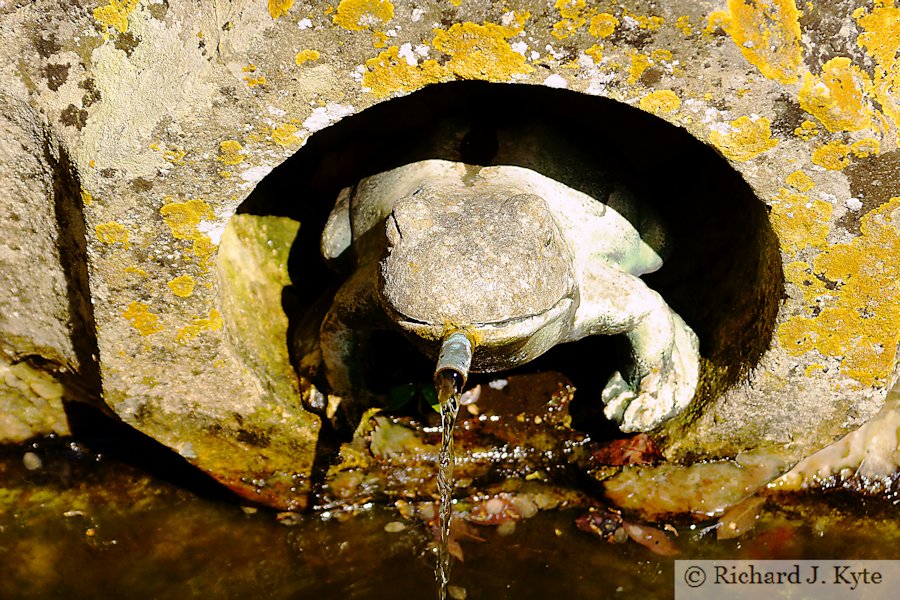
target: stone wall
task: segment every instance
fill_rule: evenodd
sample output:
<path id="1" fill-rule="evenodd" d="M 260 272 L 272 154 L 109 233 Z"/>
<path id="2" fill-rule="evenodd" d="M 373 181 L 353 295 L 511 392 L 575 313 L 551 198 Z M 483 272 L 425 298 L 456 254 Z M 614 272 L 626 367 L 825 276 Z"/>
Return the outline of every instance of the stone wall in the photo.
<path id="1" fill-rule="evenodd" d="M 895 356 L 900 320 L 898 241 L 900 190 L 894 176 L 898 166 L 900 10 L 890 2 L 765 0 L 753 3 L 736 0 L 608 3 L 580 1 L 491 3 L 457 0 L 405 3 L 380 0 L 185 2 L 119 0 L 65 3 L 0 1 L 0 283 L 0 345 L 6 371 L 21 362 L 44 370 L 80 397 L 98 395 L 119 417 L 243 493 L 281 506 L 302 507 L 320 418 L 304 409 L 299 384 L 280 345 L 271 361 L 255 361 L 232 297 L 241 269 L 260 269 L 259 252 L 245 248 L 226 270 L 220 250 L 227 224 L 251 192 L 274 168 L 346 117 L 434 84 L 463 80 L 526 84 L 608 98 L 659 118 L 716 150 L 764 206 L 780 246 L 780 270 L 760 262 L 784 297 L 759 297 L 757 302 L 774 307 L 772 325 L 755 358 L 724 379 L 716 371 L 735 367 L 705 359 L 707 388 L 684 417 L 661 432 L 670 456 L 724 455 L 752 445 L 787 444 L 798 457 L 857 427 L 878 409 Z M 0 389 L 5 414 L 23 410 L 40 395 L 7 376 Z M 711 175 L 685 165 L 677 177 L 700 187 Z M 653 152 L 655 141 L 637 129 L 620 134 Z M 584 114 L 563 111 L 558 117 L 577 129 Z M 33 427 L 34 434 L 65 430 L 63 421 Z M 0 433 L 19 440 L 31 425 L 22 425 Z"/>

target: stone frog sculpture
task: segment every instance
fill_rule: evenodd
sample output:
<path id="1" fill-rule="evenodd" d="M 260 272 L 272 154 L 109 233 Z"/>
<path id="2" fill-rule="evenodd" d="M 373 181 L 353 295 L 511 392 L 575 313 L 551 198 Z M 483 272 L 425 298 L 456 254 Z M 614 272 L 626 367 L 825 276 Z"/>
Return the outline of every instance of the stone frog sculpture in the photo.
<path id="1" fill-rule="evenodd" d="M 646 431 L 675 416 L 692 400 L 698 381 L 698 341 L 691 328 L 639 276 L 661 268 L 664 240 L 659 224 L 644 218 L 641 233 L 623 215 L 635 210 L 633 198 L 619 188 L 602 202 L 527 168 L 515 166 L 482 167 L 442 160 L 423 160 L 372 176 L 341 193 L 322 234 L 322 253 L 330 260 L 349 252 L 356 264 L 352 274 L 337 292 L 320 328 L 320 346 L 325 372 L 333 394 L 347 398 L 366 393 L 355 365 L 360 338 L 373 329 L 397 328 L 432 359 L 437 356 L 442 340 L 451 330 L 464 329 L 475 344 L 472 372 L 495 372 L 522 365 L 558 344 L 596 335 L 625 334 L 632 350 L 630 364 L 612 376 L 602 392 L 605 414 L 625 431 Z"/>

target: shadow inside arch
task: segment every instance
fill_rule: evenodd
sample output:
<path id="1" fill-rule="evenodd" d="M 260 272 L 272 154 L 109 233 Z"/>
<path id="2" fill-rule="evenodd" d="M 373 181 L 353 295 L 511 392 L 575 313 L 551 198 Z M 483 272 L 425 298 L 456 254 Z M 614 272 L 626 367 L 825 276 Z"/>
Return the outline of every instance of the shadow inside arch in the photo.
<path id="1" fill-rule="evenodd" d="M 770 344 L 784 285 L 778 242 L 767 217 L 766 207 L 721 156 L 684 130 L 640 110 L 612 100 L 538 86 L 459 82 L 430 86 L 408 96 L 378 104 L 312 135 L 304 147 L 268 175 L 238 209 L 238 213 L 286 216 L 301 222 L 300 232 L 291 251 L 289 269 L 293 285 L 285 289 L 284 306 L 293 328 L 302 327 L 311 346 L 317 319 L 327 307 L 328 295 L 342 280 L 326 266 L 319 253 L 319 236 L 339 190 L 364 177 L 417 160 L 440 158 L 476 164 L 518 164 L 542 171 L 542 160 L 554 160 L 557 179 L 578 190 L 605 173 L 613 173 L 662 216 L 671 237 L 671 254 L 662 270 L 643 277 L 699 335 L 702 360 L 699 405 L 719 395 L 754 367 Z M 558 369 L 568 375 L 585 397 L 596 399 L 607 377 L 622 364 L 612 339 L 606 337 L 560 346 L 523 369 Z M 434 366 L 390 339 L 397 351 L 373 353 L 372 368 L 388 374 L 383 356 L 390 354 L 395 370 L 422 369 L 421 378 L 427 381 Z M 548 137 L 531 136 L 513 153 L 502 150 L 523 126 L 537 124 Z"/>

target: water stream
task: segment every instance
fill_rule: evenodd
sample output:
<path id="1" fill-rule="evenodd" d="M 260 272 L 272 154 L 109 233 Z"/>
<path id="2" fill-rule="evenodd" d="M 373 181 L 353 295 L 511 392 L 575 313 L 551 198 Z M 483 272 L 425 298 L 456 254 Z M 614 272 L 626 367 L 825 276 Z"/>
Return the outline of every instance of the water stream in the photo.
<path id="1" fill-rule="evenodd" d="M 453 469 L 454 464 L 453 443 L 453 429 L 458 413 L 460 396 L 463 384 L 462 377 L 455 370 L 440 371 L 436 376 L 436 385 L 440 407 L 442 430 L 442 438 L 437 479 L 440 502 L 439 506 L 440 536 L 438 550 L 438 559 L 435 573 L 439 586 L 439 599 L 446 600 L 448 593 L 451 557 L 449 551 L 450 524 L 452 513 Z"/>

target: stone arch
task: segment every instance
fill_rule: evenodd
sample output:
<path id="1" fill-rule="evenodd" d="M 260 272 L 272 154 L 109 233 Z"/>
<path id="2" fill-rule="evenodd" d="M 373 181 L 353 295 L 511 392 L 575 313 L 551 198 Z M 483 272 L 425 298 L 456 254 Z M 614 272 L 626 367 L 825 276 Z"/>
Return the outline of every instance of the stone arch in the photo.
<path id="1" fill-rule="evenodd" d="M 593 167 L 611 163 L 647 197 L 668 223 L 674 239 L 672 256 L 661 271 L 645 277 L 700 335 L 703 362 L 700 390 L 687 421 L 752 369 L 769 346 L 784 285 L 777 239 L 769 223 L 765 207 L 738 173 L 712 149 L 686 132 L 652 115 L 613 100 L 539 86 L 460 82 L 428 86 L 410 95 L 375 105 L 314 134 L 303 148 L 264 178 L 238 208 L 237 214 L 287 218 L 301 223 L 288 264 L 292 284 L 286 289 L 284 307 L 293 313 L 290 330 L 305 326 L 307 339 L 315 337 L 315 319 L 303 318 L 339 281 L 318 256 L 318 236 L 339 190 L 365 176 L 415 160 L 443 158 L 478 164 L 490 164 L 494 136 L 522 123 L 538 121 L 578 150 L 566 184 L 578 188 Z M 578 363 L 596 379 L 597 364 L 584 358 L 586 348 L 560 349 L 541 359 L 540 367 Z M 595 343 L 587 352 L 598 355 L 611 373 L 616 357 L 611 345 Z M 527 164 L 529 152 L 523 152 L 522 165 L 541 170 L 540 164 Z M 419 363 L 424 379 L 430 375 L 426 365 Z M 225 311 L 226 330 L 230 315 Z"/>

